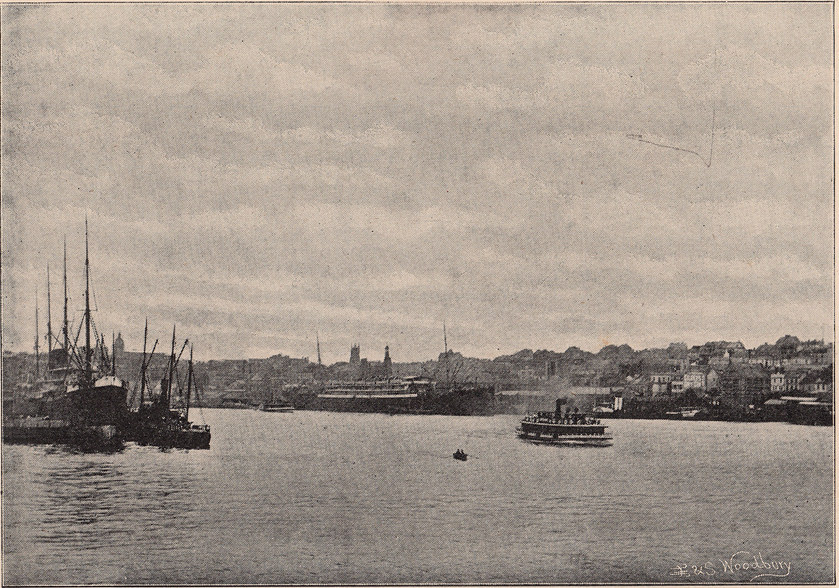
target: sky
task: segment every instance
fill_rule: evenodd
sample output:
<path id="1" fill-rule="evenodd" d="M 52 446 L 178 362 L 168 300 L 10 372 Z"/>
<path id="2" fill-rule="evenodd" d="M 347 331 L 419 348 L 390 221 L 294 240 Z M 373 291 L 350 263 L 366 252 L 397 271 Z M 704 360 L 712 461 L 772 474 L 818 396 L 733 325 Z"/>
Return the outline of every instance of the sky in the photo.
<path id="1" fill-rule="evenodd" d="M 196 359 L 265 357 L 279 353 L 315 359 L 318 336 L 324 362 L 347 361 L 352 342 L 361 344 L 361 356 L 379 360 L 388 344 L 394 361 L 430 360 L 442 351 L 444 321 L 450 349 L 486 359 L 525 348 L 563 350 L 572 345 L 595 352 L 606 344 L 629 344 L 635 349 L 725 339 L 755 346 L 787 334 L 833 340 L 833 130 L 832 8 L 829 3 L 673 4 L 386 5 L 382 4 L 2 5 L 2 321 L 3 349 L 30 350 L 34 345 L 36 288 L 42 341 L 46 328 L 46 267 L 50 266 L 53 325 L 62 315 L 62 246 L 66 235 L 71 322 L 77 326 L 83 313 L 84 216 L 88 217 L 96 326 L 101 333 L 121 332 L 128 350 L 142 350 L 143 320 L 148 317 L 151 335 L 164 341 L 173 324 L 195 344 Z"/>

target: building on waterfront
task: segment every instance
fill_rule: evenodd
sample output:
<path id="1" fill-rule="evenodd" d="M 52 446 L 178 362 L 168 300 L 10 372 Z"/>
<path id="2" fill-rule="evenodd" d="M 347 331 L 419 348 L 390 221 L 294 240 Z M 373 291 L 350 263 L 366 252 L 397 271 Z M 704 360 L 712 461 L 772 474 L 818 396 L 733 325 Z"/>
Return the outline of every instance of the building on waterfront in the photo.
<path id="1" fill-rule="evenodd" d="M 775 370 L 770 376 L 770 390 L 773 394 L 777 394 L 785 392 L 785 374 L 783 370 Z"/>
<path id="2" fill-rule="evenodd" d="M 670 392 L 675 396 L 679 396 L 683 394 L 687 388 L 685 384 L 684 376 L 678 375 L 674 376 L 670 383 Z"/>
<path id="3" fill-rule="evenodd" d="M 670 393 L 670 384 L 673 379 L 673 374 L 654 374 L 650 376 L 650 392 L 653 397 Z"/>
<path id="4" fill-rule="evenodd" d="M 392 361 L 390 357 L 389 350 L 389 346 L 385 345 L 385 352 L 384 356 L 383 365 L 384 377 L 389 378 L 392 376 Z"/>
<path id="5" fill-rule="evenodd" d="M 819 396 L 832 396 L 833 388 L 833 371 L 832 366 L 819 370 L 808 371 L 800 380 L 800 388 L 806 393 Z"/>
<path id="6" fill-rule="evenodd" d="M 706 374 L 698 369 L 694 369 L 685 373 L 683 377 L 684 379 L 684 389 L 686 390 L 690 389 L 702 391 L 706 391 Z"/>
<path id="7" fill-rule="evenodd" d="M 722 395 L 730 402 L 741 405 L 756 404 L 763 397 L 769 395 L 771 382 L 769 374 L 760 366 L 748 364 L 732 364 L 720 373 L 719 385 Z"/>
<path id="8" fill-rule="evenodd" d="M 705 375 L 705 391 L 716 391 L 719 389 L 719 385 L 720 373 L 716 369 L 712 368 L 707 371 Z"/>

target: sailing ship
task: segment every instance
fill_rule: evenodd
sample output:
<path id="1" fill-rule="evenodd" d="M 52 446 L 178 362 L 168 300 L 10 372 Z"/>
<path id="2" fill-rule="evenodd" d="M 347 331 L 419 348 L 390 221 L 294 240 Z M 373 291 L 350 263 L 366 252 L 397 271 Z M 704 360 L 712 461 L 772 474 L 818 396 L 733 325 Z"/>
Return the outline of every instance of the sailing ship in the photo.
<path id="1" fill-rule="evenodd" d="M 149 364 L 156 348 L 156 340 L 150 355 L 146 356 L 148 328 L 147 320 L 144 335 L 144 346 L 140 378 L 140 402 L 138 410 L 132 414 L 132 422 L 130 439 L 142 445 L 152 445 L 164 448 L 209 449 L 211 437 L 210 427 L 206 424 L 198 425 L 189 421 L 190 401 L 194 390 L 197 396 L 197 388 L 194 381 L 193 350 L 191 345 L 187 371 L 185 392 L 180 389 L 177 368 L 188 341 L 184 340 L 180 352 L 176 357 L 176 332 L 173 326 L 172 345 L 165 377 L 161 380 L 159 393 L 146 403 L 145 394 L 148 382 L 147 376 Z M 173 390 L 177 391 L 184 402 L 183 406 L 172 407 Z"/>
<path id="2" fill-rule="evenodd" d="M 477 378 L 472 382 L 461 376 L 464 368 L 464 359 L 448 347 L 445 322 L 443 324 L 443 335 L 444 351 L 440 358 L 444 372 L 443 382 L 435 384 L 433 394 L 427 396 L 422 404 L 424 412 L 436 414 L 457 415 L 489 415 L 496 414 L 500 407 L 500 398 L 496 393 L 495 385 L 486 383 L 478 383 Z"/>
<path id="3" fill-rule="evenodd" d="M 37 329 L 37 304 L 36 309 L 36 359 L 34 383 L 20 389 L 13 400 L 10 414 L 4 414 L 3 427 L 3 442 L 46 443 L 65 443 L 91 449 L 109 449 L 122 447 L 128 422 L 127 384 L 115 375 L 115 359 L 108 356 L 103 338 L 95 334 L 96 347 L 92 346 L 92 332 L 95 328 L 90 309 L 90 269 L 87 220 L 85 218 L 85 306 L 84 317 L 75 341 L 71 342 L 69 333 L 66 258 L 66 240 L 64 248 L 64 309 L 63 346 L 53 349 L 54 339 L 49 311 L 47 325 L 48 352 L 46 374 L 40 374 L 40 358 Z M 85 333 L 84 347 L 80 348 L 77 343 L 82 326 Z M 100 358 L 99 365 L 94 365 L 93 359 L 98 350 Z M 48 278 L 48 308 L 50 303 Z"/>

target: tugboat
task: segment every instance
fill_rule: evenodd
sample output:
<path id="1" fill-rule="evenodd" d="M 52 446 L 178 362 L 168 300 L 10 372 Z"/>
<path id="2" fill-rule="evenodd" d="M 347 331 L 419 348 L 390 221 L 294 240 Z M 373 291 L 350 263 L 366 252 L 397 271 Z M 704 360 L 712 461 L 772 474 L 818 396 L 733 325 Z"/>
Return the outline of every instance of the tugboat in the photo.
<path id="1" fill-rule="evenodd" d="M 561 410 L 563 399 L 557 399 L 555 412 L 540 412 L 525 417 L 517 429 L 518 437 L 531 442 L 554 445 L 583 446 L 610 446 L 614 443 L 606 425 L 601 424 L 599 420 L 587 416 L 575 410 L 573 414 L 567 411 L 563 417 Z"/>
<path id="2" fill-rule="evenodd" d="M 175 328 L 173 327 L 172 347 L 166 375 L 161 382 L 159 395 L 146 405 L 145 400 L 146 374 L 148 363 L 145 352 L 148 327 L 146 322 L 143 360 L 141 366 L 140 406 L 137 412 L 133 414 L 133 423 L 131 439 L 142 445 L 152 445 L 164 448 L 199 449 L 209 449 L 211 436 L 209 425 L 195 425 L 189 421 L 189 407 L 194 382 L 192 348 L 190 348 L 184 410 L 171 409 L 171 401 L 173 382 L 177 382 L 177 365 L 189 340 L 185 340 L 178 356 L 175 355 Z"/>

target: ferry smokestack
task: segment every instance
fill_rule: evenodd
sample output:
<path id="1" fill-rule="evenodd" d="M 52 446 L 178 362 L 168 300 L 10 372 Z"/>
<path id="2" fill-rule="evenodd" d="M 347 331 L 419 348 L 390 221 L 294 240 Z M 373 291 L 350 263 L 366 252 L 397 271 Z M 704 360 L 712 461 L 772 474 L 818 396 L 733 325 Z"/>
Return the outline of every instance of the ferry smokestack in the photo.
<path id="1" fill-rule="evenodd" d="M 557 398 L 556 400 L 555 411 L 555 415 L 556 419 L 562 418 L 561 417 L 561 408 L 563 404 L 565 404 L 566 400 L 562 398 Z"/>

